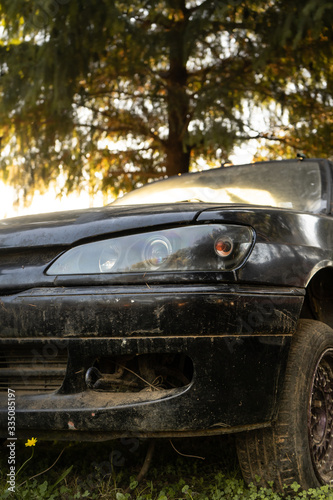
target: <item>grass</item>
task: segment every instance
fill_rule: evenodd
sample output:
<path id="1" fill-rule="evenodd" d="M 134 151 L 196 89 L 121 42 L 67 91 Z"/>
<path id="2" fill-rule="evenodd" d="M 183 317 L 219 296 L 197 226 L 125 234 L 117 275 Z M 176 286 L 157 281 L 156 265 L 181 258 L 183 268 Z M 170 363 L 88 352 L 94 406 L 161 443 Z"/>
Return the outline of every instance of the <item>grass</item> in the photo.
<path id="1" fill-rule="evenodd" d="M 263 489 L 253 485 L 249 487 L 244 485 L 237 463 L 232 438 L 208 438 L 177 440 L 157 440 L 151 466 L 144 478 L 138 484 L 137 477 L 144 462 L 149 444 L 146 440 L 132 438 L 104 443 L 85 443 L 37 442 L 35 447 L 25 447 L 24 441 L 16 441 L 16 471 L 26 462 L 16 478 L 16 490 L 14 494 L 8 490 L 8 450 L 5 445 L 1 448 L 0 467 L 0 498 L 31 499 L 85 499 L 130 500 L 240 500 L 244 499 L 255 500 L 278 500 L 283 497 L 275 493 L 270 489 Z M 286 496 L 287 499 L 333 500 L 333 492 L 327 488 L 306 491 L 300 491 L 295 484 L 295 494 Z"/>

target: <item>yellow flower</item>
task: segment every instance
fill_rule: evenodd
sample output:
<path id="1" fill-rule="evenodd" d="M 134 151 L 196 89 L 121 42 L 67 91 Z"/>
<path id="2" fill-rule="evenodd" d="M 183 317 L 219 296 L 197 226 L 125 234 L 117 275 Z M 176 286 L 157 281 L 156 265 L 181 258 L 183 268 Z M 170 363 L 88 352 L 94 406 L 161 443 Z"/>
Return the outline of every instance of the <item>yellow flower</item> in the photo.
<path id="1" fill-rule="evenodd" d="M 33 438 L 35 437 L 32 438 L 27 440 L 27 442 L 25 444 L 26 447 L 36 446 L 35 445 L 37 441 L 37 438 Z"/>

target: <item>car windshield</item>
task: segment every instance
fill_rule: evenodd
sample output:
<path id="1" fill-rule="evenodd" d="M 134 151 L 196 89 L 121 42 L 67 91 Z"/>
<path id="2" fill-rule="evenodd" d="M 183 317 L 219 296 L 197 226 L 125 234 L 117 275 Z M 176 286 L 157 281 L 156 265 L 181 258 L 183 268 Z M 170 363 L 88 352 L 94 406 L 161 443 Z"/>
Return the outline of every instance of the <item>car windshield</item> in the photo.
<path id="1" fill-rule="evenodd" d="M 293 162 L 276 161 L 229 167 L 225 167 L 174 177 L 146 185 L 116 200 L 113 204 L 122 205 L 145 204 L 160 204 L 190 201 L 195 202 L 262 205 L 317 213 L 326 209 L 326 201 L 323 197 L 321 176 L 319 164 L 315 161 Z"/>

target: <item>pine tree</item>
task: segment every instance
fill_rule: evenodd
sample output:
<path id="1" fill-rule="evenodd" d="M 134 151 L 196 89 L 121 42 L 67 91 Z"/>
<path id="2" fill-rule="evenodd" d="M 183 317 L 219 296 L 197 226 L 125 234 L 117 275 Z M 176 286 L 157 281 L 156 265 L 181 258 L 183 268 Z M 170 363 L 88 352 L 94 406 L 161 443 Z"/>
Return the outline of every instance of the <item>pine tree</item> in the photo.
<path id="1" fill-rule="evenodd" d="M 160 176 L 186 172 L 200 164 L 201 159 L 215 166 L 228 158 L 235 145 L 254 137 L 273 141 L 275 154 L 294 155 L 297 148 L 323 154 L 322 147 L 308 132 L 316 129 L 327 138 L 331 132 L 331 99 L 332 57 L 330 44 L 332 7 L 317 0 L 246 1 L 238 0 L 133 0 L 129 1 L 73 0 L 1 0 L 0 5 L 2 28 L 0 47 L 1 75 L 0 133 L 2 137 L 4 178 L 26 187 L 27 191 L 46 185 L 62 171 L 66 175 L 68 190 L 78 187 L 83 179 L 89 179 L 92 190 L 119 191 Z M 254 109 L 264 107 L 270 115 L 267 131 L 255 130 Z"/>

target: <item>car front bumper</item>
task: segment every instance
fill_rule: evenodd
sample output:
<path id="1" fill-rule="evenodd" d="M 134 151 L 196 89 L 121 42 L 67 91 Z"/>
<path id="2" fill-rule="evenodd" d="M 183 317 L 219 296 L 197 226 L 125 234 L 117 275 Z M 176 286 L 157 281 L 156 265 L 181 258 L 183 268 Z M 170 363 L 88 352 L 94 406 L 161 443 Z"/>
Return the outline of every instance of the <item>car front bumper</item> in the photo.
<path id="1" fill-rule="evenodd" d="M 223 433 L 269 425 L 276 413 L 278 396 L 281 389 L 291 336 L 295 331 L 304 297 L 304 289 L 227 284 L 202 284 L 198 285 L 152 285 L 39 288 L 1 297 L 0 308 L 1 337 L 0 342 L 0 432 L 2 437 L 7 437 L 8 389 L 15 391 L 16 411 L 16 435 L 28 436 L 34 433 L 40 437 L 54 437 L 66 439 L 105 439 L 124 435 L 163 436 Z M 165 389 L 150 387 L 140 392 L 96 390 L 87 385 L 87 371 L 99 358 L 180 354 L 191 360 L 193 368 L 190 380 L 179 387 Z M 47 380 L 59 378 L 59 387 L 50 392 L 39 385 L 35 391 L 32 382 L 37 379 Z"/>

